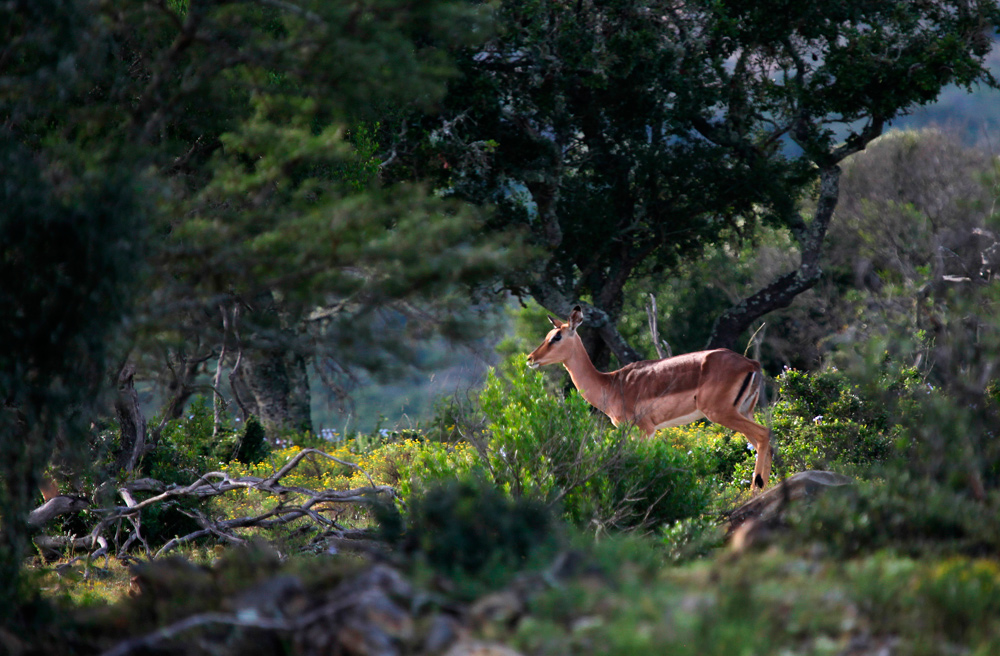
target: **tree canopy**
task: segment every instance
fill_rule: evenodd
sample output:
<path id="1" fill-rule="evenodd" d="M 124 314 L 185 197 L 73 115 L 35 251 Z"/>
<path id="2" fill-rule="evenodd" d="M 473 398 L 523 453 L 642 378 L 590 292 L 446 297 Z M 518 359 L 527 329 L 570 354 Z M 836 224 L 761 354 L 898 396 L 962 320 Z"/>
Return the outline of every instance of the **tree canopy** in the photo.
<path id="1" fill-rule="evenodd" d="M 984 64 L 1000 15 L 994 2 L 871 3 L 867 2 L 686 2 L 681 4 L 619 0 L 612 2 L 501 2 L 495 13 L 497 32 L 486 44 L 457 51 L 463 76 L 451 83 L 440 114 L 410 119 L 400 140 L 398 176 L 431 179 L 457 197 L 497 205 L 492 226 L 522 226 L 544 252 L 530 271 L 507 277 L 512 290 L 528 294 L 562 317 L 578 299 L 589 302 L 588 321 L 601 337 L 593 352 L 608 348 L 624 363 L 639 357 L 613 328 L 622 311 L 624 284 L 632 277 L 668 269 L 685 258 L 695 258 L 705 244 L 750 238 L 758 225 L 781 225 L 791 230 L 801 254 L 801 264 L 718 317 L 710 345 L 730 345 L 753 320 L 788 303 L 819 280 L 819 255 L 837 197 L 838 163 L 877 137 L 891 119 L 934 99 L 944 85 L 996 84 Z M 812 195 L 815 200 L 813 217 L 803 217 L 797 201 Z"/>
<path id="2" fill-rule="evenodd" d="M 144 378 L 164 377 L 169 400 L 162 421 L 178 415 L 204 372 L 229 370 L 235 396 L 271 428 L 309 428 L 308 386 L 301 390 L 308 359 L 336 371 L 382 366 L 426 331 L 460 336 L 477 318 L 467 311 L 469 287 L 500 269 L 517 245 L 479 231 L 476 211 L 415 185 L 381 186 L 369 135 L 390 106 L 430 106 L 454 73 L 444 46 L 470 42 L 485 25 L 480 8 L 449 1 L 406 4 L 380 0 L 359 3 L 44 0 L 6 3 L 0 10 L 0 145 L 2 149 L 4 214 L 0 220 L 5 348 L 0 393 L 3 403 L 3 525 L 0 553 L 5 581 L 13 582 L 25 543 L 24 521 L 40 472 L 57 444 L 79 444 L 82 436 L 67 419 L 94 420 L 102 391 L 119 385 L 120 406 L 136 405 L 131 385 L 136 367 Z M 128 434 L 123 421 L 115 465 L 130 468 L 148 447 L 142 421 Z"/>

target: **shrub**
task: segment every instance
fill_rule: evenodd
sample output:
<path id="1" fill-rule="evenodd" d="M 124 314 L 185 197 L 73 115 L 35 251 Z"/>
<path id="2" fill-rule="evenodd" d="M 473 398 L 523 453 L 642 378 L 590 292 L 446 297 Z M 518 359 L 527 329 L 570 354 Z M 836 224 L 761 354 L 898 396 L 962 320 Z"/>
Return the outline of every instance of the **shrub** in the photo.
<path id="1" fill-rule="evenodd" d="M 789 520 L 793 530 L 792 542 L 800 543 L 804 540 L 821 544 L 835 555 L 844 557 L 890 549 L 897 553 L 914 556 L 945 553 L 976 555 L 995 553 L 1000 546 L 1000 519 L 966 494 L 959 493 L 927 479 L 889 470 L 885 478 L 867 481 L 842 489 L 829 491 L 810 504 L 793 507 Z"/>
<path id="2" fill-rule="evenodd" d="M 705 422 L 698 422 L 691 425 L 661 430 L 656 439 L 662 439 L 686 454 L 695 474 L 705 488 L 721 490 L 734 487 L 741 489 L 749 488 L 755 461 L 755 453 L 749 444 L 745 436 L 721 425 Z"/>
<path id="3" fill-rule="evenodd" d="M 354 461 L 364 472 L 355 470 L 350 476 L 350 487 L 362 487 L 368 484 L 366 474 L 372 477 L 377 484 L 392 485 L 405 498 L 416 492 L 440 482 L 464 477 L 477 468 L 479 461 L 476 451 L 472 445 L 465 442 L 441 443 L 412 436 L 402 440 L 386 443 L 358 456 Z"/>
<path id="4" fill-rule="evenodd" d="M 148 474 L 165 482 L 190 482 L 194 476 L 217 468 L 222 464 L 235 460 L 246 464 L 263 461 L 269 449 L 264 429 L 256 418 L 251 418 L 240 434 L 227 414 L 218 434 L 215 433 L 212 399 L 204 396 L 196 396 L 188 407 L 184 417 L 168 422 L 163 431 L 158 447 L 144 462 Z"/>
<path id="5" fill-rule="evenodd" d="M 599 416 L 575 390 L 562 398 L 548 390 L 542 375 L 527 368 L 522 357 L 508 360 L 499 374 L 491 370 L 478 402 L 486 418 L 485 428 L 476 445 L 495 484 L 514 498 L 532 498 L 553 505 L 560 503 L 568 520 L 577 525 L 619 529 L 648 528 L 700 513 L 707 503 L 707 492 L 700 486 L 686 452 L 660 440 L 640 440 L 636 430 L 626 427 L 610 428 L 604 416 Z"/>
<path id="6" fill-rule="evenodd" d="M 725 538 L 724 530 L 718 521 L 703 517 L 690 517 L 676 522 L 663 528 L 660 533 L 661 542 L 666 551 L 667 559 L 677 565 L 707 555 L 724 544 Z"/>
<path id="7" fill-rule="evenodd" d="M 887 461 L 893 455 L 893 445 L 898 435 L 898 430 L 881 395 L 887 393 L 902 394 L 919 381 L 914 370 L 903 370 L 897 378 L 879 380 L 877 391 L 865 390 L 835 369 L 809 373 L 787 369 L 778 377 L 779 399 L 771 408 L 772 424 L 781 459 L 775 469 L 780 475 L 804 470 L 873 465 Z"/>
<path id="8" fill-rule="evenodd" d="M 243 434 L 231 458 L 243 464 L 250 464 L 259 462 L 265 459 L 270 450 L 263 426 L 256 417 L 251 416 L 245 425 Z"/>
<path id="9" fill-rule="evenodd" d="M 498 588 L 529 564 L 543 562 L 554 553 L 560 541 L 558 523 L 543 503 L 529 499 L 512 499 L 489 484 L 471 478 L 463 481 L 450 481 L 430 486 L 411 497 L 405 519 L 405 530 L 400 531 L 401 522 L 394 508 L 381 507 L 379 515 L 383 538 L 394 543 L 404 552 L 429 565 L 435 570 L 453 576 L 471 576 Z"/>

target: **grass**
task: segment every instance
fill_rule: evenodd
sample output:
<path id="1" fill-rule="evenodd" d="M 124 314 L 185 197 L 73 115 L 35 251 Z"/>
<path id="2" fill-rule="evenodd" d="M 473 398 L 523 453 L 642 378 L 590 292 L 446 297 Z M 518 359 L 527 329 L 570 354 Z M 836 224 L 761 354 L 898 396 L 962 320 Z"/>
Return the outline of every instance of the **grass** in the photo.
<path id="1" fill-rule="evenodd" d="M 26 569 L 35 586 L 43 596 L 65 607 L 90 607 L 98 605 L 112 605 L 128 597 L 131 587 L 132 573 L 129 565 L 116 558 L 94 560 L 88 565 L 84 559 L 75 560 L 69 556 L 57 560 L 44 562 L 37 558 L 32 561 Z M 175 554 L 193 563 L 211 565 L 227 552 L 223 546 L 211 547 L 180 548 Z"/>
<path id="2" fill-rule="evenodd" d="M 114 604 L 128 594 L 131 575 L 127 566 L 117 559 L 111 559 L 106 566 L 102 558 L 87 567 L 81 560 L 71 564 L 67 558 L 43 564 L 35 562 L 28 569 L 28 573 L 43 596 L 54 600 L 63 605 L 82 607 L 88 607 L 100 604 Z"/>
<path id="3" fill-rule="evenodd" d="M 1000 647 L 1000 570 L 995 560 L 960 558 L 928 563 L 884 552 L 849 561 L 834 561 L 776 549 L 737 558 L 724 553 L 683 567 L 649 567 L 606 544 L 596 558 L 605 562 L 597 574 L 581 577 L 534 600 L 531 614 L 506 639 L 525 654 L 568 655 L 693 655 L 835 654 L 876 652 L 878 646 L 893 645 L 891 653 L 917 656 L 946 653 L 988 654 Z"/>

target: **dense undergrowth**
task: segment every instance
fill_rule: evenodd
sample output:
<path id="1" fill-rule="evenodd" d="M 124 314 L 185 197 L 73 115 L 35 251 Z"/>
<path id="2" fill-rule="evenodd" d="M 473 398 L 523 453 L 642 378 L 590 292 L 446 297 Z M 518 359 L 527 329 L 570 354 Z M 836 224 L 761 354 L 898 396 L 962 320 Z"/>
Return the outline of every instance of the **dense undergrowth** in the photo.
<path id="1" fill-rule="evenodd" d="M 266 477 L 305 448 L 319 448 L 354 467 L 318 457 L 289 473 L 286 485 L 312 489 L 360 489 L 375 484 L 395 487 L 396 503 L 326 509 L 341 527 L 370 529 L 395 566 L 454 603 L 466 603 L 539 572 L 571 553 L 575 564 L 534 595 L 522 619 L 477 626 L 477 634 L 533 654 L 772 654 L 875 653 L 884 648 L 898 654 L 995 653 L 1000 647 L 1000 522 L 994 509 L 1000 504 L 989 431 L 964 435 L 967 457 L 927 464 L 928 454 L 944 447 L 918 440 L 948 398 L 913 368 L 881 366 L 876 377 L 860 378 L 834 369 L 807 374 L 787 369 L 778 376 L 759 418 L 772 426 L 777 450 L 773 483 L 806 469 L 834 470 L 855 478 L 856 484 L 791 509 L 764 549 L 736 556 L 725 549 L 725 513 L 748 498 L 754 455 L 741 435 L 707 422 L 663 431 L 650 441 L 627 429 L 615 429 L 574 392 L 565 394 L 513 357 L 490 376 L 474 404 L 445 403 L 429 427 L 330 439 L 294 434 L 266 443 L 253 427 L 230 427 L 213 437 L 210 408 L 203 402 L 164 433 L 162 451 L 144 464 L 144 474 L 182 483 L 207 470 Z M 36 584 L 60 607 L 91 613 L 116 626 L 128 615 L 136 633 L 155 630 L 168 616 L 142 616 L 125 593 L 124 572 L 95 567 L 107 580 L 40 568 Z M 291 525 L 278 531 L 244 530 L 243 538 L 265 540 L 283 556 L 268 568 L 340 572 L 363 562 L 357 556 L 316 549 L 316 531 Z M 213 612 L 238 585 L 224 572 L 235 567 L 232 549 L 207 541 L 185 551 L 189 560 L 230 584 L 168 612 L 173 620 L 188 612 Z M 287 501 L 251 491 L 230 493 L 202 503 L 201 512 L 220 517 L 258 512 Z M 142 518 L 148 541 L 164 540 L 190 519 L 182 504 Z M 994 395 L 986 394 L 982 404 L 965 409 L 979 420 L 996 412 Z M 92 644 L 72 626 L 66 630 L 83 645 Z"/>

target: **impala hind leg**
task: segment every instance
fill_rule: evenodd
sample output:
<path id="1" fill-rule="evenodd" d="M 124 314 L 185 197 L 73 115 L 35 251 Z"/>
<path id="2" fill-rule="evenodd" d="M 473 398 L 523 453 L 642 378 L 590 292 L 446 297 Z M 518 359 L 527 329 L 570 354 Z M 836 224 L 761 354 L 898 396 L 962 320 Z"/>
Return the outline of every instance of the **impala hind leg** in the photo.
<path id="1" fill-rule="evenodd" d="M 773 451 L 770 442 L 770 430 L 734 410 L 725 414 L 705 413 L 707 418 L 712 422 L 720 424 L 744 435 L 756 451 L 756 457 L 754 471 L 751 483 L 751 490 L 755 493 L 766 487 L 771 473 Z"/>
<path id="2" fill-rule="evenodd" d="M 772 464 L 775 454 L 774 448 L 770 441 L 771 430 L 755 422 L 753 412 L 764 391 L 763 378 L 758 370 L 754 375 L 750 390 L 742 400 L 738 402 L 737 411 L 744 419 L 755 427 L 757 433 L 748 433 L 747 430 L 734 428 L 745 435 L 751 443 L 755 443 L 756 453 L 755 467 L 752 484 L 752 491 L 759 491 L 765 487 L 770 477 Z"/>
<path id="3" fill-rule="evenodd" d="M 774 452 L 770 444 L 770 430 L 761 427 L 764 431 L 764 436 L 757 449 L 753 479 L 752 491 L 759 491 L 765 488 L 770 477 Z"/>

